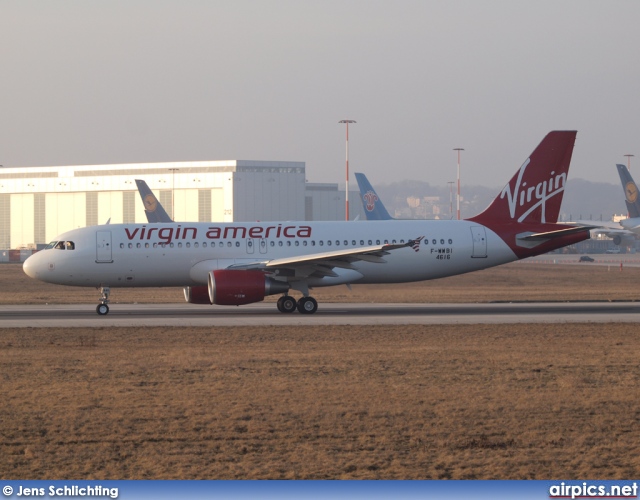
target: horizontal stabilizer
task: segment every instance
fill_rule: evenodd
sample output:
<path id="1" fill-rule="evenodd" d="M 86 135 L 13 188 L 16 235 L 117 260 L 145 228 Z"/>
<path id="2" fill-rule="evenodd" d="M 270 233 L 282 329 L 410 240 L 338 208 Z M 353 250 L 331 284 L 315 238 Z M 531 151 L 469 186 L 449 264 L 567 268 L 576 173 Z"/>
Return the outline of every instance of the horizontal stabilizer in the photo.
<path id="1" fill-rule="evenodd" d="M 528 247 L 535 246 L 540 243 L 578 233 L 585 232 L 589 232 L 590 230 L 598 228 L 600 226 L 589 226 L 585 225 L 583 226 L 574 226 L 552 231 L 537 233 L 521 233 L 516 236 L 516 240 L 520 246 L 526 246 Z"/>

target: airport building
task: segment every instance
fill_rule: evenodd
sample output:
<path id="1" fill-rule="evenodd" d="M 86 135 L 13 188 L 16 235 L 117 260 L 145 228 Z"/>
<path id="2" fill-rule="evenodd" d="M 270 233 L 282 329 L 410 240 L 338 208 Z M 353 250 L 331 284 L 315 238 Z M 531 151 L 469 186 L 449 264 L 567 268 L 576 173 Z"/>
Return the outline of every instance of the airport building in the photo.
<path id="1" fill-rule="evenodd" d="M 176 221 L 226 222 L 247 221 L 344 220 L 344 191 L 340 191 L 337 184 L 311 184 L 306 182 L 305 162 L 257 161 L 230 160 L 193 162 L 0 168 L 0 249 L 33 249 L 46 244 L 61 233 L 75 228 L 108 223 L 143 223 L 147 221 L 143 205 L 134 180 L 143 179 L 154 192 L 167 212 Z M 355 191 L 350 212 L 354 218 L 363 211 Z"/>

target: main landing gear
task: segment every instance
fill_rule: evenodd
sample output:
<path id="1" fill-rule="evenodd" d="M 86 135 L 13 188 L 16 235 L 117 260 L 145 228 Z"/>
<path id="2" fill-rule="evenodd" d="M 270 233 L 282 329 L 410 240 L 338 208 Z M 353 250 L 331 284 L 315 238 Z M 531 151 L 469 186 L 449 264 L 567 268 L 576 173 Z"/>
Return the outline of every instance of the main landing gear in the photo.
<path id="1" fill-rule="evenodd" d="M 97 305 L 96 310 L 97 314 L 102 316 L 109 313 L 109 308 L 108 304 L 109 300 L 110 288 L 108 287 L 101 287 L 100 289 L 101 293 L 100 304 Z"/>
<path id="2" fill-rule="evenodd" d="M 317 301 L 312 297 L 302 297 L 297 301 L 292 297 L 288 295 L 284 295 L 278 299 L 277 304 L 278 310 L 283 313 L 293 313 L 296 309 L 303 314 L 312 314 L 316 312 L 318 307 Z"/>

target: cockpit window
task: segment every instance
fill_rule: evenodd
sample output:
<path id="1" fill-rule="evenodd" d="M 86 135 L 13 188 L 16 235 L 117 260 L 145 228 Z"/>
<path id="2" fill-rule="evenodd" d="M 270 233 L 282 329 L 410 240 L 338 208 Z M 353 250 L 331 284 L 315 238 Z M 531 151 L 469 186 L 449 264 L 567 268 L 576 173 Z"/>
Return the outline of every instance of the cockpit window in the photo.
<path id="1" fill-rule="evenodd" d="M 51 242 L 47 248 L 51 248 L 63 250 L 74 250 L 75 248 L 75 243 L 71 241 L 60 241 L 56 242 Z"/>
<path id="2" fill-rule="evenodd" d="M 45 250 L 54 248 L 55 246 L 58 242 L 56 241 L 51 241 L 45 248 Z"/>

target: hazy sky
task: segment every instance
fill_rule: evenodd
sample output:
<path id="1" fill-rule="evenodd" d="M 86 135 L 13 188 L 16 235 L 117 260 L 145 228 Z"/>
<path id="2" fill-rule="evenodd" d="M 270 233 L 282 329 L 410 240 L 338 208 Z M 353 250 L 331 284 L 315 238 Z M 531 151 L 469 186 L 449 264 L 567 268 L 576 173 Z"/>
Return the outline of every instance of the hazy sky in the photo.
<path id="1" fill-rule="evenodd" d="M 456 157 L 451 148 L 462 147 L 462 183 L 502 187 L 550 129 L 578 129 L 570 177 L 617 184 L 616 162 L 626 162 L 625 153 L 637 153 L 630 165 L 640 178 L 640 3 L 636 0 L 503 0 L 387 0 L 242 0 L 0 1 L 0 164 L 7 166 L 54 165 L 229 159 L 306 161 L 308 179 L 313 182 L 344 182 L 345 130 L 339 119 L 357 120 L 350 128 L 350 171 L 364 171 L 374 183 L 387 183 L 397 179 L 419 179 L 439 186 L 455 180 Z"/>

